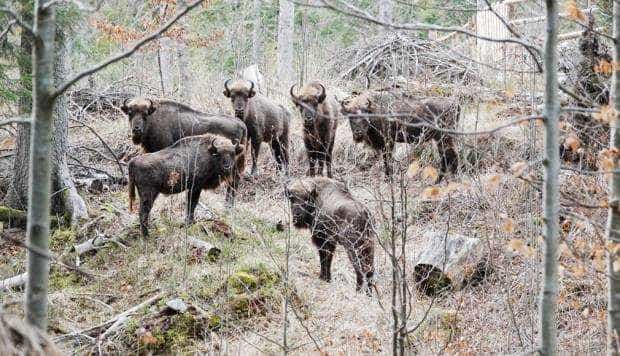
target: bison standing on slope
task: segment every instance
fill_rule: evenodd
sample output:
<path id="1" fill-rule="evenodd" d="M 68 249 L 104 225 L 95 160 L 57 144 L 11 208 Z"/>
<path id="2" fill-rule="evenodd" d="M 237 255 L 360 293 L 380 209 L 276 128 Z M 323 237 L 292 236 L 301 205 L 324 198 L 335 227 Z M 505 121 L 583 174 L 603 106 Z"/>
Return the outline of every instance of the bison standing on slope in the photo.
<path id="1" fill-rule="evenodd" d="M 133 203 L 135 199 L 135 189 L 137 188 L 140 199 L 140 208 L 139 212 L 141 232 L 143 236 L 148 236 L 148 229 L 149 215 L 155 200 L 160 193 L 167 194 L 177 194 L 187 190 L 187 210 L 186 221 L 189 225 L 194 219 L 194 211 L 203 189 L 216 189 L 222 181 L 233 179 L 237 157 L 244 151 L 244 147 L 233 143 L 229 139 L 216 135 L 206 134 L 204 135 L 186 137 L 178 141 L 173 145 L 157 152 L 143 154 L 132 159 L 129 163 L 129 200 L 130 210 L 133 210 Z"/>
<path id="2" fill-rule="evenodd" d="M 322 175 L 324 165 L 325 165 L 328 177 L 332 178 L 332 155 L 337 127 L 339 110 L 337 101 L 332 97 L 327 95 L 325 87 L 321 84 L 317 82 L 311 82 L 302 88 L 299 95 L 295 95 L 294 90 L 294 84 L 290 89 L 290 94 L 295 105 L 299 108 L 303 121 L 303 136 L 309 164 L 309 168 L 307 172 L 307 176 Z"/>
<path id="3" fill-rule="evenodd" d="M 128 116 L 132 135 L 132 142 L 143 146 L 145 152 L 155 152 L 170 146 L 183 137 L 205 134 L 216 134 L 245 145 L 247 140 L 247 134 L 245 124 L 237 119 L 220 115 L 212 115 L 200 112 L 180 103 L 167 100 L 153 100 L 139 97 L 130 100 L 126 100 L 121 109 Z M 233 179 L 227 190 L 226 204 L 233 205 L 235 193 L 239 182 L 239 176 L 243 173 L 245 164 L 245 157 L 242 153 L 238 158 Z"/>
<path id="4" fill-rule="evenodd" d="M 231 83 L 230 79 L 224 83 L 224 89 L 223 94 L 231 99 L 236 118 L 240 119 L 246 124 L 252 148 L 252 167 L 251 174 L 254 176 L 258 174 L 258 170 L 257 166 L 261 143 L 264 142 L 271 144 L 272 151 L 278 165 L 278 169 L 288 175 L 289 153 L 289 136 L 290 112 L 284 107 L 275 103 L 269 99 L 256 93 L 254 83 L 243 80 L 236 80 Z"/>
<path id="5" fill-rule="evenodd" d="M 296 228 L 309 228 L 312 235 L 312 241 L 318 250 L 320 262 L 320 279 L 330 282 L 331 278 L 331 264 L 337 243 L 345 248 L 356 275 L 357 283 L 357 290 L 364 289 L 369 295 L 374 271 L 374 240 L 375 233 L 373 220 L 367 208 L 352 196 L 342 183 L 323 177 L 297 179 L 288 185 L 286 192 L 291 204 L 292 221 Z"/>
<path id="6" fill-rule="evenodd" d="M 441 158 L 439 182 L 448 171 L 455 173 L 458 167 L 458 158 L 454 140 L 451 135 L 433 128 L 454 129 L 458 122 L 460 114 L 460 106 L 455 102 L 449 99 L 433 99 L 418 101 L 391 91 L 367 91 L 342 102 L 342 113 L 348 116 L 353 136 L 354 142 L 364 142 L 374 149 L 382 152 L 386 176 L 390 176 L 392 172 L 392 156 L 394 148 L 396 142 L 412 143 L 436 140 Z"/>

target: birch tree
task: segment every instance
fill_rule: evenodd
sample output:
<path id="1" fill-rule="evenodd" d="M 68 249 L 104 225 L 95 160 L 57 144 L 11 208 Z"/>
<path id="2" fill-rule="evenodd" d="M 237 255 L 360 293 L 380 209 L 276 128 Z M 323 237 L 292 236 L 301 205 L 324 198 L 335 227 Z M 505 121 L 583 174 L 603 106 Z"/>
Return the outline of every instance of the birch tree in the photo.
<path id="1" fill-rule="evenodd" d="M 541 292 L 540 311 L 540 354 L 545 355 L 556 355 L 557 331 L 555 320 L 558 286 L 558 247 L 559 225 L 559 170 L 560 166 L 559 149 L 559 109 L 557 64 L 558 60 L 557 51 L 557 32 L 558 12 L 556 0 L 546 0 L 546 34 L 544 50 L 544 74 L 545 78 L 544 109 L 544 119 L 545 131 L 544 148 L 545 152 L 544 165 L 545 169 L 543 193 L 543 204 L 545 225 L 544 280 Z"/>
<path id="2" fill-rule="evenodd" d="M 294 19 L 294 2 L 287 0 L 280 0 L 279 3 L 278 28 L 278 36 L 277 40 L 278 44 L 277 71 L 281 84 L 288 86 L 293 80 L 293 61 Z"/>
<path id="3" fill-rule="evenodd" d="M 261 52 L 262 43 L 261 34 L 262 21 L 261 20 L 261 0 L 253 0 L 252 14 L 253 18 L 252 31 L 252 64 L 256 64 L 260 67 L 259 63 Z"/>
<path id="4" fill-rule="evenodd" d="M 620 226 L 620 174 L 615 170 L 610 179 L 610 190 L 607 235 L 607 239 L 610 247 L 608 262 L 608 329 L 607 333 L 608 343 L 608 354 L 620 354 L 619 338 L 620 322 L 620 268 L 617 267 L 620 260 Z M 618 63 L 620 63 L 620 44 L 618 41 L 620 33 L 620 5 L 617 1 L 613 1 L 613 35 L 616 40 L 614 44 L 613 63 L 615 64 L 612 78 L 611 93 L 611 105 L 613 105 L 615 116 L 620 112 L 620 100 L 617 99 L 620 92 L 620 83 Z M 620 149 L 620 132 L 613 123 L 610 127 L 610 147 L 612 151 L 616 151 Z M 616 156 L 614 166 L 618 167 L 618 157 Z"/>
<path id="5" fill-rule="evenodd" d="M 392 23 L 393 21 L 393 9 L 394 5 L 393 0 L 379 0 L 378 3 L 378 18 L 381 22 L 388 23 Z"/>

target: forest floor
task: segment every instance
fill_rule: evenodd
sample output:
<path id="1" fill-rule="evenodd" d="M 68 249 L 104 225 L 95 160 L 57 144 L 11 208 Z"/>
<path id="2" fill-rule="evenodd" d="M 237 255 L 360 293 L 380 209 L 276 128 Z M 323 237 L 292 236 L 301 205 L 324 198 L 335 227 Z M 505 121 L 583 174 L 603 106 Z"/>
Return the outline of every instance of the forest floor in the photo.
<path id="1" fill-rule="evenodd" d="M 55 230 L 50 243 L 53 253 L 75 263 L 70 246 L 99 234 L 122 239 L 78 259 L 84 274 L 52 263 L 50 286 L 50 335 L 68 353 L 87 354 L 98 350 L 111 353 L 174 352 L 206 352 L 232 354 L 279 353 L 284 345 L 294 354 L 319 350 L 331 353 L 390 353 L 392 345 L 391 266 L 387 253 L 377 245 L 375 258 L 377 291 L 371 298 L 355 291 L 355 275 L 341 246 L 337 250 L 330 284 L 319 280 L 318 256 L 307 231 L 287 228 L 288 208 L 283 195 L 284 180 L 279 177 L 269 150 L 263 145 L 260 177 L 243 181 L 234 210 L 224 209 L 223 188 L 203 193 L 201 201 L 208 209 L 198 208 L 196 225 L 184 226 L 185 195 L 159 197 L 151 214 L 152 236 L 146 239 L 139 237 L 136 215 L 129 213 L 126 186 L 109 186 L 101 193 L 83 192 L 93 222 L 76 228 Z M 420 353 L 519 353 L 535 351 L 537 343 L 537 321 L 542 247 L 541 236 L 540 194 L 534 187 L 510 174 L 510 167 L 518 161 L 536 161 L 530 152 L 540 152 L 540 129 L 518 126 L 493 137 L 460 137 L 462 172 L 435 186 L 440 189 L 429 196 L 423 167 L 437 164 L 436 151 L 430 143 L 412 147 L 399 146 L 396 157 L 408 168 L 415 159 L 421 170 L 403 175 L 407 198 L 407 265 L 411 267 L 424 244 L 423 233 L 430 231 L 456 233 L 484 240 L 486 247 L 488 273 L 480 280 L 461 289 L 430 297 L 415 288 L 409 269 L 406 277 L 411 285 L 408 347 Z M 574 353 L 603 353 L 605 336 L 605 284 L 600 232 L 595 225 L 571 220 L 563 225 L 562 271 L 558 318 L 560 351 Z M 335 178 L 344 180 L 351 191 L 377 215 L 381 241 L 385 241 L 389 227 L 389 204 L 384 201 L 394 187 L 383 178 L 381 158 L 362 146 L 353 144 L 347 122 L 339 124 L 335 157 Z M 113 171 L 114 165 L 92 152 L 79 149 L 86 145 L 104 151 L 87 128 L 71 128 L 71 145 L 80 162 Z M 119 155 L 129 147 L 126 120 L 118 114 L 116 119 L 104 118 L 89 122 Z M 465 110 L 464 130 L 481 129 L 502 123 L 507 106 L 491 103 Z M 25 253 L 22 248 L 0 240 L 0 280 L 25 272 Z M 604 177 L 562 173 L 563 191 L 605 192 Z M 293 133 L 292 176 L 302 176 L 307 166 L 296 113 Z M 139 309 L 120 329 L 108 333 L 102 323 L 154 296 L 154 303 Z M 0 292 L 0 300 L 7 312 L 21 315 L 22 289 Z M 217 259 L 189 246 L 188 237 L 200 238 L 220 248 L 221 252 Z M 189 309 L 184 313 L 175 313 L 165 304 L 178 297 Z M 587 210 L 577 212 L 595 221 L 604 221 L 603 212 Z M 24 231 L 9 229 L 4 233 L 23 240 Z M 540 166 L 530 168 L 540 177 Z"/>

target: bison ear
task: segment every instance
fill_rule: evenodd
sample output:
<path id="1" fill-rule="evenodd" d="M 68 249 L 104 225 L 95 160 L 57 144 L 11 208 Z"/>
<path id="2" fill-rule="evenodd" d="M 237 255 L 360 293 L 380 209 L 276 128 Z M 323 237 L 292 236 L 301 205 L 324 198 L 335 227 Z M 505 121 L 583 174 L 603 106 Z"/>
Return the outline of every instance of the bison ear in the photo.
<path id="1" fill-rule="evenodd" d="M 129 107 L 128 107 L 124 104 L 119 108 L 127 115 L 129 115 Z"/>
<path id="2" fill-rule="evenodd" d="M 150 104 L 148 109 L 147 110 L 147 116 L 151 115 L 152 114 L 156 111 L 157 107 L 157 105 L 153 101 L 149 99 Z"/>
<path id="3" fill-rule="evenodd" d="M 237 155 L 241 154 L 244 150 L 244 147 L 240 145 L 239 141 L 238 140 L 234 140 L 233 142 L 235 149 L 235 154 Z"/>

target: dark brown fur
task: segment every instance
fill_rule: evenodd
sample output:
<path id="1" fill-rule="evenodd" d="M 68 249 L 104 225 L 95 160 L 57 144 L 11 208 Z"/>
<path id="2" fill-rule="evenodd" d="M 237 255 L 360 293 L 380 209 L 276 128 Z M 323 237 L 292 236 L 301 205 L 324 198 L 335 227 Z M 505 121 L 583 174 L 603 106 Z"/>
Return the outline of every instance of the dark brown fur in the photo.
<path id="1" fill-rule="evenodd" d="M 121 108 L 128 116 L 132 132 L 132 139 L 135 144 L 140 144 L 147 153 L 156 152 L 173 144 L 183 137 L 206 134 L 216 134 L 245 145 L 247 141 L 247 131 L 244 123 L 234 118 L 221 115 L 211 115 L 193 109 L 183 104 L 167 100 L 154 100 L 143 98 L 135 98 L 125 102 Z M 239 176 L 243 173 L 245 166 L 245 157 L 243 154 L 238 157 L 236 174 L 229 187 L 226 200 L 228 204 L 234 204 L 234 197 L 239 181 Z"/>
<path id="2" fill-rule="evenodd" d="M 328 177 L 332 178 L 332 155 L 337 127 L 339 111 L 337 100 L 327 94 L 324 86 L 317 82 L 311 82 L 302 88 L 299 95 L 295 95 L 294 90 L 294 86 L 291 87 L 290 94 L 294 103 L 298 107 L 304 123 L 303 136 L 309 164 L 309 168 L 306 176 L 323 175 L 323 168 L 325 164 Z"/>
<path id="3" fill-rule="evenodd" d="M 289 153 L 289 138 L 290 112 L 284 107 L 275 103 L 269 99 L 256 93 L 253 82 L 238 80 L 233 81 L 227 80 L 224 85 L 224 95 L 231 99 L 235 116 L 240 119 L 246 124 L 252 148 L 252 166 L 251 175 L 259 174 L 257 166 L 261 143 L 264 142 L 270 144 L 279 169 L 288 175 Z"/>
<path id="4" fill-rule="evenodd" d="M 404 95 L 390 91 L 376 92 L 368 91 L 343 101 L 342 106 L 343 114 L 348 116 L 354 140 L 358 142 L 364 142 L 374 149 L 382 152 L 386 176 L 390 176 L 392 172 L 392 154 L 396 142 L 412 143 L 433 140 L 437 140 L 441 161 L 439 182 L 448 171 L 455 173 L 458 167 L 458 158 L 453 136 L 428 127 L 418 126 L 407 126 L 407 124 L 426 124 L 448 129 L 454 129 L 459 119 L 461 106 L 449 99 L 433 99 L 418 101 L 408 98 Z M 373 114 L 380 115 L 373 118 Z"/>
<path id="5" fill-rule="evenodd" d="M 146 153 L 132 159 L 129 163 L 129 200 L 130 210 L 133 210 L 136 187 L 140 198 L 140 223 L 142 235 L 148 236 L 148 224 L 150 211 L 155 200 L 160 193 L 167 194 L 177 194 L 187 190 L 187 210 L 186 223 L 192 223 L 194 218 L 194 211 L 203 189 L 215 189 L 222 182 L 233 178 L 237 158 L 245 148 L 238 143 L 234 145 L 229 139 L 216 135 L 207 134 L 183 138 L 171 146 L 153 153 Z"/>
<path id="6" fill-rule="evenodd" d="M 363 289 L 369 294 L 374 272 L 374 223 L 369 211 L 365 206 L 354 198 L 342 183 L 326 177 L 310 177 L 294 180 L 287 188 L 287 194 L 290 201 L 293 224 L 299 228 L 310 228 L 313 244 L 318 248 L 321 269 L 320 278 L 326 281 L 331 281 L 331 264 L 336 244 L 342 245 L 345 249 L 355 271 L 357 280 L 357 290 Z"/>

